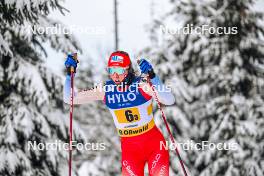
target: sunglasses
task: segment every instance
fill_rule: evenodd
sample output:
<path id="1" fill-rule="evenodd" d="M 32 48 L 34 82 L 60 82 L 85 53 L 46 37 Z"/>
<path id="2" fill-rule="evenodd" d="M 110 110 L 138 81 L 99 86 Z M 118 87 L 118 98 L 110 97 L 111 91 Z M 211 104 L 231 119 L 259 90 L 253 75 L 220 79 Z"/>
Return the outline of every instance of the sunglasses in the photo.
<path id="1" fill-rule="evenodd" d="M 124 74 L 126 70 L 126 68 L 118 67 L 111 67 L 109 68 L 108 69 L 108 73 L 112 75 L 113 74 L 115 73 L 120 74 Z"/>

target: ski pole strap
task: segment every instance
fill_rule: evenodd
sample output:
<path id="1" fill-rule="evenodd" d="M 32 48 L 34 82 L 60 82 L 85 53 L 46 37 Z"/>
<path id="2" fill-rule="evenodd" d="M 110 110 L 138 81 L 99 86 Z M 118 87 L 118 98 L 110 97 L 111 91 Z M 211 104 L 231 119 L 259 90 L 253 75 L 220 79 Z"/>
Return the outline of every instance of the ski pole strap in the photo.
<path id="1" fill-rule="evenodd" d="M 168 125 L 165 114 L 161 106 L 161 104 L 159 100 L 155 89 L 154 88 L 153 84 L 151 82 L 149 77 L 147 77 L 147 81 L 151 88 L 154 94 L 154 98 L 156 101 L 158 105 L 158 108 L 160 111 L 164 122 L 167 130 L 169 134 L 171 140 L 173 144 L 177 144 L 176 143 L 175 140 Z M 185 176 L 188 176 L 187 172 L 184 165 L 183 161 L 178 150 L 177 146 L 175 145 L 175 148 L 176 154 L 180 162 L 182 170 L 183 170 Z"/>

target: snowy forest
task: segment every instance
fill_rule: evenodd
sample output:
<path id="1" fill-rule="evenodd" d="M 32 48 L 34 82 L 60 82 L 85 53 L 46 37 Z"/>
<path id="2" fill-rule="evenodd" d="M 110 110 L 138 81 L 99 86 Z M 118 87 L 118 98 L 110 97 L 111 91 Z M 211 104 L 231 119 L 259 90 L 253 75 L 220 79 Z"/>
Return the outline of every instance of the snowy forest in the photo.
<path id="1" fill-rule="evenodd" d="M 152 18 L 147 22 L 148 26 L 144 33 L 149 39 L 149 44 L 134 53 L 129 53 L 132 58 L 136 55 L 146 58 L 151 62 L 156 73 L 164 83 L 170 85 L 176 100 L 175 104 L 163 107 L 171 130 L 176 141 L 181 143 L 191 141 L 196 144 L 205 141 L 215 143 L 236 144 L 236 148 L 232 150 L 212 150 L 207 148 L 203 150 L 185 150 L 179 146 L 180 153 L 190 176 L 264 176 L 264 19 L 263 0 L 171 0 L 166 2 L 168 6 L 167 11 Z M 50 51 L 61 54 L 62 58 L 53 58 L 64 64 L 67 54 L 74 52 L 82 53 L 89 49 L 80 45 L 81 39 L 70 33 L 51 33 L 50 31 L 32 30 L 56 27 L 68 28 L 59 18 L 55 19 L 50 16 L 55 12 L 66 16 L 72 13 L 64 6 L 69 0 L 1 0 L 0 5 L 0 150 L 0 176 L 68 176 L 68 150 L 52 150 L 29 147 L 32 143 L 52 143 L 69 141 L 69 105 L 63 102 L 63 88 L 66 72 L 64 67 L 60 67 L 61 75 L 52 70 L 47 62 Z M 105 150 L 73 150 L 73 176 L 114 176 L 121 175 L 121 151 L 119 138 L 110 113 L 103 102 L 99 101 L 84 105 L 74 105 L 73 139 L 81 143 L 105 143 Z M 95 82 L 109 79 L 107 73 L 104 69 L 98 74 L 99 63 L 106 64 L 106 59 L 102 63 L 92 56 L 81 57 L 74 85 L 79 89 L 91 88 Z M 190 27 L 194 28 L 206 25 L 214 28 L 221 27 L 236 29 L 230 33 L 215 33 L 211 32 L 199 33 L 193 32 L 176 34 L 175 29 Z M 108 31 L 107 35 L 120 35 L 113 40 L 112 48 L 100 48 L 105 52 L 97 54 L 102 58 L 108 58 L 110 53 L 117 49 L 124 50 L 121 42 L 117 45 L 118 40 L 122 41 L 122 25 L 120 31 Z M 175 176 L 183 175 L 178 159 L 173 150 L 170 150 L 170 175 Z M 157 125 L 169 142 L 169 135 L 162 120 L 158 105 L 154 103 L 154 117 Z M 122 14 L 113 13 L 113 26 L 118 25 L 116 20 Z M 137 33 L 131 33 L 132 37 L 136 37 Z M 155 10 L 150 10 L 151 14 L 155 14 Z M 154 8 L 146 6 L 146 10 Z"/>

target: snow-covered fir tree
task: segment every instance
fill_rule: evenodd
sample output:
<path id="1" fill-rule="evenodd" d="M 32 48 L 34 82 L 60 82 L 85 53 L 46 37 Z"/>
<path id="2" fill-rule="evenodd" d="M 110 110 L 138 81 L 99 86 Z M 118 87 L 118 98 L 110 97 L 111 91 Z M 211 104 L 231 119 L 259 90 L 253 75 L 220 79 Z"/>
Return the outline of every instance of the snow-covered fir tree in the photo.
<path id="1" fill-rule="evenodd" d="M 218 143 L 235 144 L 235 150 L 196 150 L 180 151 L 191 175 L 208 176 L 263 176 L 264 170 L 264 100 L 263 92 L 264 80 L 264 48 L 263 13 L 257 12 L 254 8 L 254 0 L 214 0 L 206 1 L 185 0 L 172 2 L 173 6 L 172 10 L 163 17 L 155 20 L 153 24 L 156 34 L 158 42 L 144 51 L 155 65 L 155 70 L 162 79 L 169 82 L 176 96 L 176 102 L 175 106 L 165 108 L 170 126 L 177 141 L 182 142 L 189 140 L 199 143 L 206 140 L 212 143 Z M 226 34 L 219 34 L 207 31 L 202 34 L 197 33 L 177 34 L 177 30 L 187 26 L 195 28 L 204 25 L 215 28 L 220 27 L 226 27 Z M 175 155 L 171 155 L 171 165 L 175 174 L 181 175 L 180 167 Z M 164 125 L 160 124 L 161 129 L 166 133 Z M 234 30 L 232 34 L 228 34 L 228 30 Z M 161 115 L 157 112 L 155 116 Z"/>
<path id="2" fill-rule="evenodd" d="M 80 47 L 72 36 L 61 33 L 54 34 L 49 31 L 42 30 L 47 27 L 50 28 L 58 26 L 59 22 L 53 20 L 47 17 L 52 10 L 58 10 L 63 13 L 64 9 L 58 0 L 1 0 L 0 5 L 0 100 L 0 176 L 31 176 L 35 175 L 50 176 L 65 176 L 68 172 L 68 165 L 67 163 L 68 151 L 62 150 L 47 150 L 42 145 L 38 148 L 29 147 L 29 144 L 49 143 L 53 143 L 68 142 L 68 127 L 69 117 L 64 105 L 62 91 L 62 87 L 64 80 L 52 73 L 52 71 L 45 66 L 45 50 L 42 43 L 49 43 L 55 49 L 60 52 L 65 52 L 75 51 Z M 73 134 L 75 140 L 83 138 L 81 131 L 79 130 Z M 79 129 L 78 125 L 74 122 L 74 129 Z"/>
<path id="3" fill-rule="evenodd" d="M 93 145 L 93 149 L 83 150 L 81 155 L 75 156 L 75 161 L 79 170 L 79 175 L 108 176 L 115 176 L 121 174 L 121 170 L 120 159 L 121 161 L 119 138 L 118 138 L 111 114 L 110 114 L 103 101 L 95 101 L 87 104 L 77 105 L 76 104 L 74 112 L 78 112 L 75 116 L 80 125 L 81 129 L 85 132 L 86 140 L 85 142 Z M 83 57 L 77 69 L 75 85 L 78 90 L 82 90 L 92 88 L 97 85 L 102 84 L 104 80 L 108 79 L 106 74 L 104 74 L 104 70 L 99 73 L 96 73 L 95 69 L 98 63 L 92 61 L 92 58 L 83 59 Z M 104 148 L 100 147 L 102 144 Z"/>

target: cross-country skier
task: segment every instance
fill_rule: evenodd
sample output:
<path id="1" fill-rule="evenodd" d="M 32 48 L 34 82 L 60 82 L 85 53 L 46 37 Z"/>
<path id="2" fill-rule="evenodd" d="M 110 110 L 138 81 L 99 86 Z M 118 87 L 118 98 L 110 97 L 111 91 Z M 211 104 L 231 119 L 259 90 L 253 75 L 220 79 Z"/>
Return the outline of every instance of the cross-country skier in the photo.
<path id="1" fill-rule="evenodd" d="M 74 92 L 74 104 L 84 104 L 96 100 L 102 100 L 109 109 L 111 113 L 121 141 L 122 157 L 122 175 L 127 176 L 143 176 L 145 163 L 147 162 L 149 171 L 149 175 L 154 176 L 169 176 L 169 156 L 168 151 L 164 147 L 160 147 L 161 142 L 165 145 L 165 140 L 162 134 L 155 124 L 152 109 L 152 103 L 154 95 L 155 95 L 150 86 L 147 82 L 142 81 L 140 77 L 136 76 L 133 69 L 129 55 L 125 52 L 121 51 L 117 51 L 112 53 L 109 59 L 107 68 L 110 79 L 106 81 L 104 85 L 91 89 Z M 141 73 L 148 74 L 151 82 L 155 88 L 156 95 L 161 103 L 167 105 L 172 105 L 175 101 L 173 94 L 163 85 L 158 77 L 155 73 L 151 64 L 146 59 L 141 59 L 139 64 Z M 71 83 L 70 74 L 69 70 L 66 79 L 64 89 L 64 102 L 70 104 L 70 87 Z M 70 67 L 74 67 L 76 73 L 77 64 L 72 55 L 68 55 L 65 65 L 68 71 Z"/>

